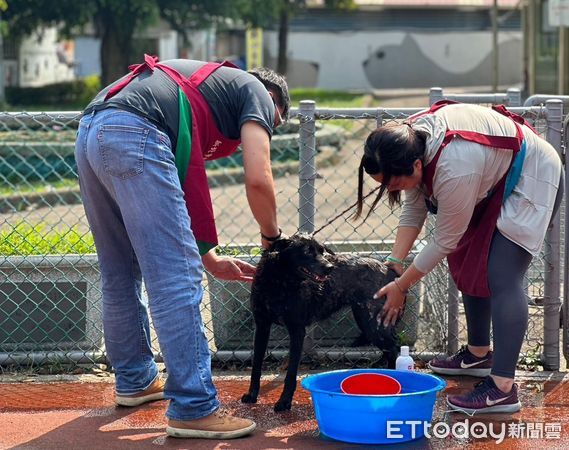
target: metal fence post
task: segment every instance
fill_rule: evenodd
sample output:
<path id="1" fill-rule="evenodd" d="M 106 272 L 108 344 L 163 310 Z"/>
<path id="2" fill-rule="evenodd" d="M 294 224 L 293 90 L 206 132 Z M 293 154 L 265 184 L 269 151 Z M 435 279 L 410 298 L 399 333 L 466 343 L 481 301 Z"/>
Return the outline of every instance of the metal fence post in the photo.
<path id="1" fill-rule="evenodd" d="M 566 362 L 566 368 L 569 367 L 569 279 L 569 245 L 568 238 L 569 210 L 568 206 L 569 178 L 566 168 L 567 158 L 566 154 L 569 140 L 568 132 L 569 122 L 569 117 L 564 118 L 563 135 L 563 151 L 562 160 L 564 165 L 563 170 L 565 170 L 565 192 L 560 211 L 564 208 L 563 237 L 564 250 L 563 279 L 563 315 L 562 319 L 563 323 L 563 352 Z"/>
<path id="2" fill-rule="evenodd" d="M 376 111 L 376 124 L 377 128 L 381 127 L 383 124 L 383 109 L 379 108 Z"/>
<path id="3" fill-rule="evenodd" d="M 546 235 L 544 263 L 544 339 L 543 365 L 546 370 L 558 370 L 560 365 L 559 350 L 560 294 L 560 215 L 557 214 L 548 230 Z M 563 103 L 559 100 L 547 100 L 546 105 L 547 131 L 546 136 L 548 142 L 561 154 L 562 149 L 561 142 L 562 137 L 561 133 L 563 114 Z"/>
<path id="4" fill-rule="evenodd" d="M 444 98 L 443 93 L 443 89 L 439 87 L 433 87 L 430 89 L 429 96 L 429 104 L 432 105 L 438 101 L 443 100 Z"/>
<path id="5" fill-rule="evenodd" d="M 300 122 L 299 137 L 299 232 L 311 233 L 314 231 L 315 203 L 315 179 L 317 175 L 315 159 L 316 155 L 316 135 L 315 113 L 316 105 L 315 101 L 309 100 L 302 100 L 299 105 Z M 312 326 L 307 329 L 303 346 L 305 354 L 315 357 L 316 352 L 315 335 L 315 327 Z"/>
<path id="6" fill-rule="evenodd" d="M 507 103 L 509 107 L 516 107 L 521 106 L 522 103 L 521 98 L 521 90 L 518 88 L 508 88 L 506 98 L 507 96 Z"/>
<path id="7" fill-rule="evenodd" d="M 316 142 L 315 133 L 315 114 L 316 102 L 309 100 L 302 100 L 299 109 L 300 116 L 299 147 L 299 231 L 309 233 L 314 232 L 315 198 L 315 185 L 316 171 L 315 160 L 316 150 L 315 146 Z"/>

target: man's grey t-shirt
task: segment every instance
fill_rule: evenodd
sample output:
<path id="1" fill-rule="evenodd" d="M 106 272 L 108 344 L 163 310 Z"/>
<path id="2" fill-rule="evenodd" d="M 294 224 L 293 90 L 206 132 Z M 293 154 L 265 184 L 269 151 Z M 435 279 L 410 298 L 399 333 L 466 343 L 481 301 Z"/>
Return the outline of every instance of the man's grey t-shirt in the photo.
<path id="1" fill-rule="evenodd" d="M 211 74 L 198 88 L 209 106 L 218 129 L 228 139 L 240 139 L 240 128 L 246 121 L 255 121 L 265 128 L 270 137 L 272 138 L 275 109 L 272 99 L 265 87 L 256 77 L 242 70 L 223 66 Z M 162 70 L 155 68 L 153 72 L 147 70 L 136 77 L 118 93 L 107 101 L 104 100 L 108 90 L 121 80 L 119 80 L 104 88 L 86 108 L 84 115 L 96 110 L 112 107 L 130 111 L 140 115 L 151 121 L 169 136 L 174 151 L 176 147 L 180 117 L 179 110 L 178 85 Z M 201 61 L 178 59 L 161 62 L 176 70 L 182 75 L 187 78 L 206 63 Z"/>

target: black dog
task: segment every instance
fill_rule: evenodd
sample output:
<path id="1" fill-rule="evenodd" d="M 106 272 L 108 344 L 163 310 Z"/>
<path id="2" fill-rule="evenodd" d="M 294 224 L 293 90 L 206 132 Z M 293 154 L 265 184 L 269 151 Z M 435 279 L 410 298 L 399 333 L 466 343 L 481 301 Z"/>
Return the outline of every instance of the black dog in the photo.
<path id="1" fill-rule="evenodd" d="M 398 350 L 395 328 L 391 326 L 384 327 L 378 317 L 386 298 L 374 300 L 373 296 L 379 288 L 391 281 L 398 275 L 377 259 L 345 255 L 336 255 L 314 239 L 304 235 L 296 235 L 276 241 L 261 257 L 251 289 L 251 305 L 255 322 L 254 354 L 249 392 L 242 397 L 242 403 L 256 403 L 259 392 L 262 364 L 267 348 L 272 323 L 286 326 L 290 338 L 289 361 L 282 394 L 274 407 L 275 411 L 289 410 L 296 387 L 296 377 L 301 357 L 306 326 L 329 317 L 346 305 L 351 306 L 357 324 L 363 333 L 363 338 L 380 348 L 389 368 L 394 368 Z"/>

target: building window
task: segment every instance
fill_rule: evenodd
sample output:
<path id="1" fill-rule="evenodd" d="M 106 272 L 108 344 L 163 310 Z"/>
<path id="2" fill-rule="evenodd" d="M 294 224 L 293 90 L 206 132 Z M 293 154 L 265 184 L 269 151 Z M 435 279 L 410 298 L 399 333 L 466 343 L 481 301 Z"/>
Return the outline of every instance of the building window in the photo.
<path id="1" fill-rule="evenodd" d="M 19 42 L 15 39 L 11 37 L 6 37 L 3 41 L 3 58 L 6 60 L 16 60 L 18 56 L 18 52 Z"/>

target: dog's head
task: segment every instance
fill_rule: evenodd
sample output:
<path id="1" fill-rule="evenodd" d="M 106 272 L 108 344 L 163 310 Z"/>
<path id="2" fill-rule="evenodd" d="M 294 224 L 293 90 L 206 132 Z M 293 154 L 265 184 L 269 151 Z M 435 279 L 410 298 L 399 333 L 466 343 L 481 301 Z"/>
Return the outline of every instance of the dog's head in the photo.
<path id="1" fill-rule="evenodd" d="M 319 242 L 307 235 L 301 234 L 297 234 L 286 238 L 280 239 L 274 242 L 266 252 L 267 257 L 278 261 L 289 270 L 295 270 L 305 278 L 315 282 L 325 282 L 334 265 L 325 258 L 325 253 L 333 254 L 333 252 Z"/>

